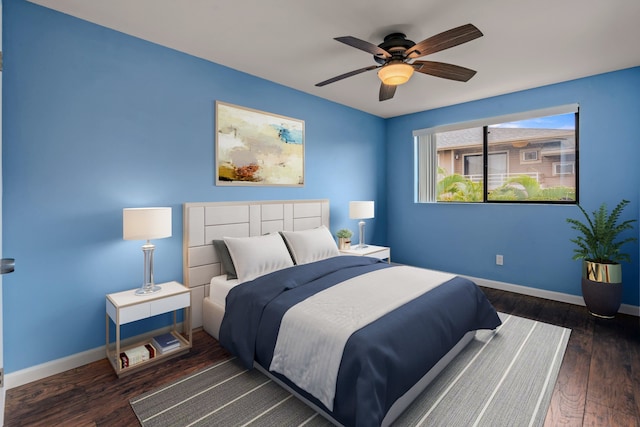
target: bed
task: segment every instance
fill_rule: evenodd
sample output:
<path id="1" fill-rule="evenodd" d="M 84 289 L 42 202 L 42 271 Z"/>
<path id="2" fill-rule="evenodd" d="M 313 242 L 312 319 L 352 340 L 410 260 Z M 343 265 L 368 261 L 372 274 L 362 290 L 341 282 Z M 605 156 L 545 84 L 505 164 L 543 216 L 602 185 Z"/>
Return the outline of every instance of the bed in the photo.
<path id="1" fill-rule="evenodd" d="M 340 255 L 328 228 L 329 204 L 326 200 L 314 201 L 248 202 L 233 204 L 185 204 L 185 234 L 191 242 L 197 239 L 194 224 L 199 228 L 203 216 L 205 233 L 198 241 L 204 243 L 215 267 L 208 267 L 209 283 L 202 285 L 202 326 L 248 368 L 255 366 L 302 399 L 335 424 L 366 426 L 389 425 L 472 338 L 476 329 L 494 329 L 501 324 L 497 314 L 479 289 L 467 279 L 436 271 L 388 264 L 373 258 Z M 185 270 L 202 266 L 185 256 Z M 185 254 L 200 246 L 185 244 Z"/>

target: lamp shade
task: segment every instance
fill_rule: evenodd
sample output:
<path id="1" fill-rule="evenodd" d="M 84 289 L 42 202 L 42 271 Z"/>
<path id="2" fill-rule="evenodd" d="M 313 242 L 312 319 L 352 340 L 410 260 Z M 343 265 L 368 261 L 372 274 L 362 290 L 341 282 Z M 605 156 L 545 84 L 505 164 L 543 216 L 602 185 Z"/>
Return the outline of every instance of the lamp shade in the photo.
<path id="1" fill-rule="evenodd" d="M 390 85 L 400 85 L 406 83 L 410 78 L 414 72 L 414 68 L 410 65 L 402 62 L 396 63 L 390 63 L 384 66 L 378 71 L 378 75 L 383 84 Z"/>
<path id="2" fill-rule="evenodd" d="M 147 240 L 171 237 L 172 233 L 172 212 L 170 207 L 152 207 L 148 208 L 127 208 L 123 209 L 123 240 Z"/>
<path id="3" fill-rule="evenodd" d="M 374 218 L 374 201 L 351 201 L 349 205 L 349 215 L 350 219 L 363 219 Z"/>

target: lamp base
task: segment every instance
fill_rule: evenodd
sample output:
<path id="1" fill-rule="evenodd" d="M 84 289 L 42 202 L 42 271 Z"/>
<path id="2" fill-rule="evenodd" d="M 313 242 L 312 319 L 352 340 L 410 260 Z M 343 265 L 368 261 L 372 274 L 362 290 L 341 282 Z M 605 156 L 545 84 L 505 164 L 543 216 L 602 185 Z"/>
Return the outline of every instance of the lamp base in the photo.
<path id="1" fill-rule="evenodd" d="M 148 241 L 142 247 L 144 257 L 144 271 L 143 284 L 140 288 L 135 291 L 135 294 L 139 296 L 143 296 L 152 294 L 161 290 L 160 286 L 154 284 L 153 269 L 153 257 L 155 246 Z"/>
<path id="2" fill-rule="evenodd" d="M 157 285 L 152 285 L 150 286 L 144 286 L 140 288 L 135 291 L 135 295 L 142 296 L 149 295 L 157 292 L 161 290 L 161 287 Z"/>
<path id="3" fill-rule="evenodd" d="M 369 245 L 363 244 L 358 244 L 360 245 L 352 246 L 352 249 L 358 250 L 360 249 L 364 249 L 369 247 Z"/>
<path id="4" fill-rule="evenodd" d="M 360 249 L 364 249 L 368 247 L 369 246 L 364 243 L 365 237 L 365 221 L 361 220 L 358 225 L 359 225 L 359 244 L 353 248 L 357 250 Z"/>

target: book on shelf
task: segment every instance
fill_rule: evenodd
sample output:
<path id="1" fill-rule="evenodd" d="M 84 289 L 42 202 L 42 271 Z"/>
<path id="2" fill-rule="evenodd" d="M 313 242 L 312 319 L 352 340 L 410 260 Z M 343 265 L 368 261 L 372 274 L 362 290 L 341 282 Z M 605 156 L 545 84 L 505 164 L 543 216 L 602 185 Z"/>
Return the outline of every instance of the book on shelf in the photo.
<path id="1" fill-rule="evenodd" d="M 180 347 L 180 340 L 175 336 L 171 333 L 165 333 L 152 338 L 152 343 L 158 352 L 158 353 L 162 354 Z"/>
<path id="2" fill-rule="evenodd" d="M 148 360 L 156 356 L 156 349 L 150 344 L 145 344 L 132 348 L 120 353 L 120 367 L 123 368 L 129 367 Z"/>

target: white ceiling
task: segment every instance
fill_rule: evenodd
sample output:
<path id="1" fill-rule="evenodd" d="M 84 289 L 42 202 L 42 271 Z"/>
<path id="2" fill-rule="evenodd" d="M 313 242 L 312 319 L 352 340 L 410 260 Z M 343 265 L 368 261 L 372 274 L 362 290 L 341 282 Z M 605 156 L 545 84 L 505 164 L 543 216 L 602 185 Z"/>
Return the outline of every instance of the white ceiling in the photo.
<path id="1" fill-rule="evenodd" d="M 382 117 L 392 117 L 640 65 L 640 0 L 288 0 L 134 0 L 29 0 L 34 3 L 241 71 Z M 379 81 L 374 70 L 319 88 L 314 84 L 345 72 L 376 64 L 371 55 L 336 41 L 334 37 L 350 35 L 378 45 L 388 33 L 403 32 L 416 43 L 435 34 L 471 22 L 485 34 L 482 38 L 420 59 L 448 62 L 476 70 L 477 74 L 468 82 L 462 83 L 416 73 L 406 85 L 398 86 L 394 99 L 378 102 Z"/>

